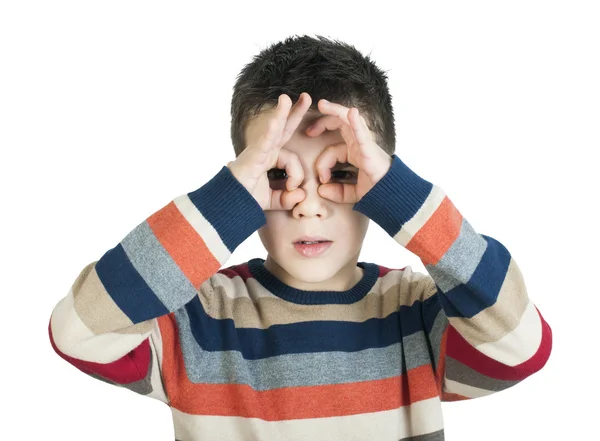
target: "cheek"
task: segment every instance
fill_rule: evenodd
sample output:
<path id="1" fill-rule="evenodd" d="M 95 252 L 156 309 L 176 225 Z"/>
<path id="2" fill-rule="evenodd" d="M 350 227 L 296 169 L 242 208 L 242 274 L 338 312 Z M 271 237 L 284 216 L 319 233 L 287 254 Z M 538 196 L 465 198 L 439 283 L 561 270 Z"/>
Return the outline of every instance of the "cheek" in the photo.
<path id="1" fill-rule="evenodd" d="M 258 233 L 262 240 L 271 243 L 275 243 L 285 230 L 285 225 L 281 218 L 277 215 L 281 212 L 265 212 L 266 224 L 260 228 L 259 227 Z"/>
<path id="2" fill-rule="evenodd" d="M 350 221 L 349 229 L 350 227 L 358 239 L 362 239 L 365 235 L 368 228 L 370 222 L 369 218 L 360 213 L 353 211 L 353 215 Z"/>

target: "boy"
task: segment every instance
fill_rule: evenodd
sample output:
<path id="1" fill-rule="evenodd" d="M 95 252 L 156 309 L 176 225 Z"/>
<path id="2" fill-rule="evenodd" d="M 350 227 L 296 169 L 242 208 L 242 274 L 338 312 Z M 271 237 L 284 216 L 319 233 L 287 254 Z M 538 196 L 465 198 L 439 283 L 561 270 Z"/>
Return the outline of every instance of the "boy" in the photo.
<path id="1" fill-rule="evenodd" d="M 396 156 L 392 106 L 385 74 L 350 45 L 308 36 L 286 39 L 265 50 L 241 71 L 233 91 L 231 132 L 236 158 L 199 189 L 178 197 L 137 226 L 119 244 L 82 269 L 67 296 L 56 305 L 49 323 L 50 344 L 61 357 L 91 376 L 161 400 L 170 406 L 177 440 L 444 440 L 441 402 L 481 397 L 510 387 L 542 368 L 551 352 L 551 330 L 529 298 L 518 265 L 499 240 L 476 233 L 441 189 L 420 177 Z M 374 220 L 397 242 L 421 258 L 430 275 L 357 261 L 370 220 Z M 268 256 L 221 269 L 233 251 L 257 229 Z"/>

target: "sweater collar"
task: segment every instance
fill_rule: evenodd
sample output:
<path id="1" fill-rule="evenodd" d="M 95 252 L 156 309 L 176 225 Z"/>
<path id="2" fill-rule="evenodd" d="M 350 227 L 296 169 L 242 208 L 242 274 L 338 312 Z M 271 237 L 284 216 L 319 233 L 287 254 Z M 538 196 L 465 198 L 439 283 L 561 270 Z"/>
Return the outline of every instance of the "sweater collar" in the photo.
<path id="1" fill-rule="evenodd" d="M 376 264 L 364 262 L 357 262 L 357 266 L 361 267 L 364 270 L 362 279 L 354 286 L 348 290 L 344 291 L 311 291 L 301 290 L 290 286 L 284 283 L 272 274 L 264 265 L 265 260 L 261 258 L 254 258 L 248 261 L 249 271 L 256 280 L 274 295 L 282 299 L 293 303 L 304 304 L 348 304 L 353 303 L 363 298 L 371 289 L 377 281 L 379 274 L 379 269 Z"/>

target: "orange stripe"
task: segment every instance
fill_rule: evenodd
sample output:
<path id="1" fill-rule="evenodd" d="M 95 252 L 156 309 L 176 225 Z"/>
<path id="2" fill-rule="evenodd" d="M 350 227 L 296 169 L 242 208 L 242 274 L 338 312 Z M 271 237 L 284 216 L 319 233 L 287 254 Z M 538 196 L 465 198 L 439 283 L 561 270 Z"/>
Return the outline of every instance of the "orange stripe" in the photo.
<path id="1" fill-rule="evenodd" d="M 159 241 L 192 284 L 197 288 L 219 270 L 221 265 L 211 252 L 202 238 L 183 216 L 173 201 L 149 217 L 147 222 Z"/>
<path id="2" fill-rule="evenodd" d="M 174 318 L 170 315 L 158 319 L 163 342 L 163 376 L 167 393 L 172 407 L 189 414 L 206 415 L 236 416 L 274 421 L 293 419 L 338 416 L 389 410 L 434 397 L 439 395 L 431 366 L 427 365 L 412 369 L 404 376 L 398 376 L 387 379 L 331 385 L 286 387 L 263 391 L 257 391 L 245 384 L 195 384 L 190 382 L 186 374 Z"/>
<path id="3" fill-rule="evenodd" d="M 448 336 L 449 324 L 444 331 L 442 335 L 439 358 L 438 362 L 436 375 L 438 390 L 438 395 L 442 397 L 443 391 L 442 392 L 443 385 L 443 381 L 445 373 L 446 355 L 446 348 Z"/>
<path id="4" fill-rule="evenodd" d="M 405 248 L 419 256 L 424 265 L 435 265 L 452 245 L 459 235 L 463 218 L 461 214 L 447 196 L 446 196 L 438 208 L 430 218 L 408 243 Z"/>
<path id="5" fill-rule="evenodd" d="M 459 394 L 446 392 L 443 392 L 442 399 L 443 402 L 449 402 L 467 400 L 471 398 L 469 397 L 463 396 Z"/>

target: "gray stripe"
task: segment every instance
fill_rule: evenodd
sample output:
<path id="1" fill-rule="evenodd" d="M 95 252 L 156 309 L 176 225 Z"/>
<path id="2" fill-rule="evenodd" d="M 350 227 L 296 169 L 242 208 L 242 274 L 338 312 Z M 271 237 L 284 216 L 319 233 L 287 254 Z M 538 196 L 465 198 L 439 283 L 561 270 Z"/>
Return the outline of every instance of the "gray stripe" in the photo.
<path id="1" fill-rule="evenodd" d="M 519 383 L 519 380 L 500 380 L 489 377 L 476 371 L 451 357 L 446 357 L 446 377 L 451 380 L 464 384 L 492 391 L 501 391 Z"/>
<path id="2" fill-rule="evenodd" d="M 169 311 L 173 311 L 181 307 L 197 295 L 197 291 L 168 253 L 160 243 L 150 228 L 149 223 L 145 221 L 139 225 L 124 238 L 121 243 L 128 257 L 135 268 L 151 289 Z"/>
<path id="3" fill-rule="evenodd" d="M 429 333 L 429 340 L 432 347 L 433 353 L 433 365 L 436 372 L 440 359 L 441 342 L 443 334 L 446 330 L 448 326 L 449 322 L 447 317 L 443 309 L 439 309 L 441 310 L 438 312 L 431 330 Z"/>
<path id="4" fill-rule="evenodd" d="M 427 434 L 426 434 L 415 436 L 408 437 L 400 439 L 399 441 L 444 441 L 444 431 L 443 429 L 438 431 Z"/>
<path id="5" fill-rule="evenodd" d="M 429 343 L 428 343 L 425 331 L 420 331 L 403 338 L 404 352 L 406 366 L 407 370 L 413 369 L 424 365 L 428 365 L 432 362 L 429 350 Z"/>
<path id="6" fill-rule="evenodd" d="M 487 246 L 485 239 L 474 230 L 467 220 L 463 217 L 461 228 L 459 235 L 455 241 L 436 265 L 426 265 L 426 269 L 442 292 L 448 292 L 452 289 L 461 284 L 466 284 L 470 279 L 480 262 L 482 257 L 486 250 Z"/>
<path id="7" fill-rule="evenodd" d="M 224 384 L 246 384 L 258 391 L 284 387 L 336 384 L 383 379 L 401 375 L 403 371 L 404 363 L 411 369 L 417 367 L 430 364 L 429 350 L 423 330 L 404 339 L 405 353 L 403 357 L 403 345 L 398 343 L 382 348 L 373 348 L 355 352 L 341 352 L 289 354 L 256 360 L 245 360 L 239 351 L 204 351 L 197 343 L 191 332 L 189 320 L 186 309 L 182 308 L 174 313 L 178 324 L 178 330 L 187 376 L 192 383 Z"/>

